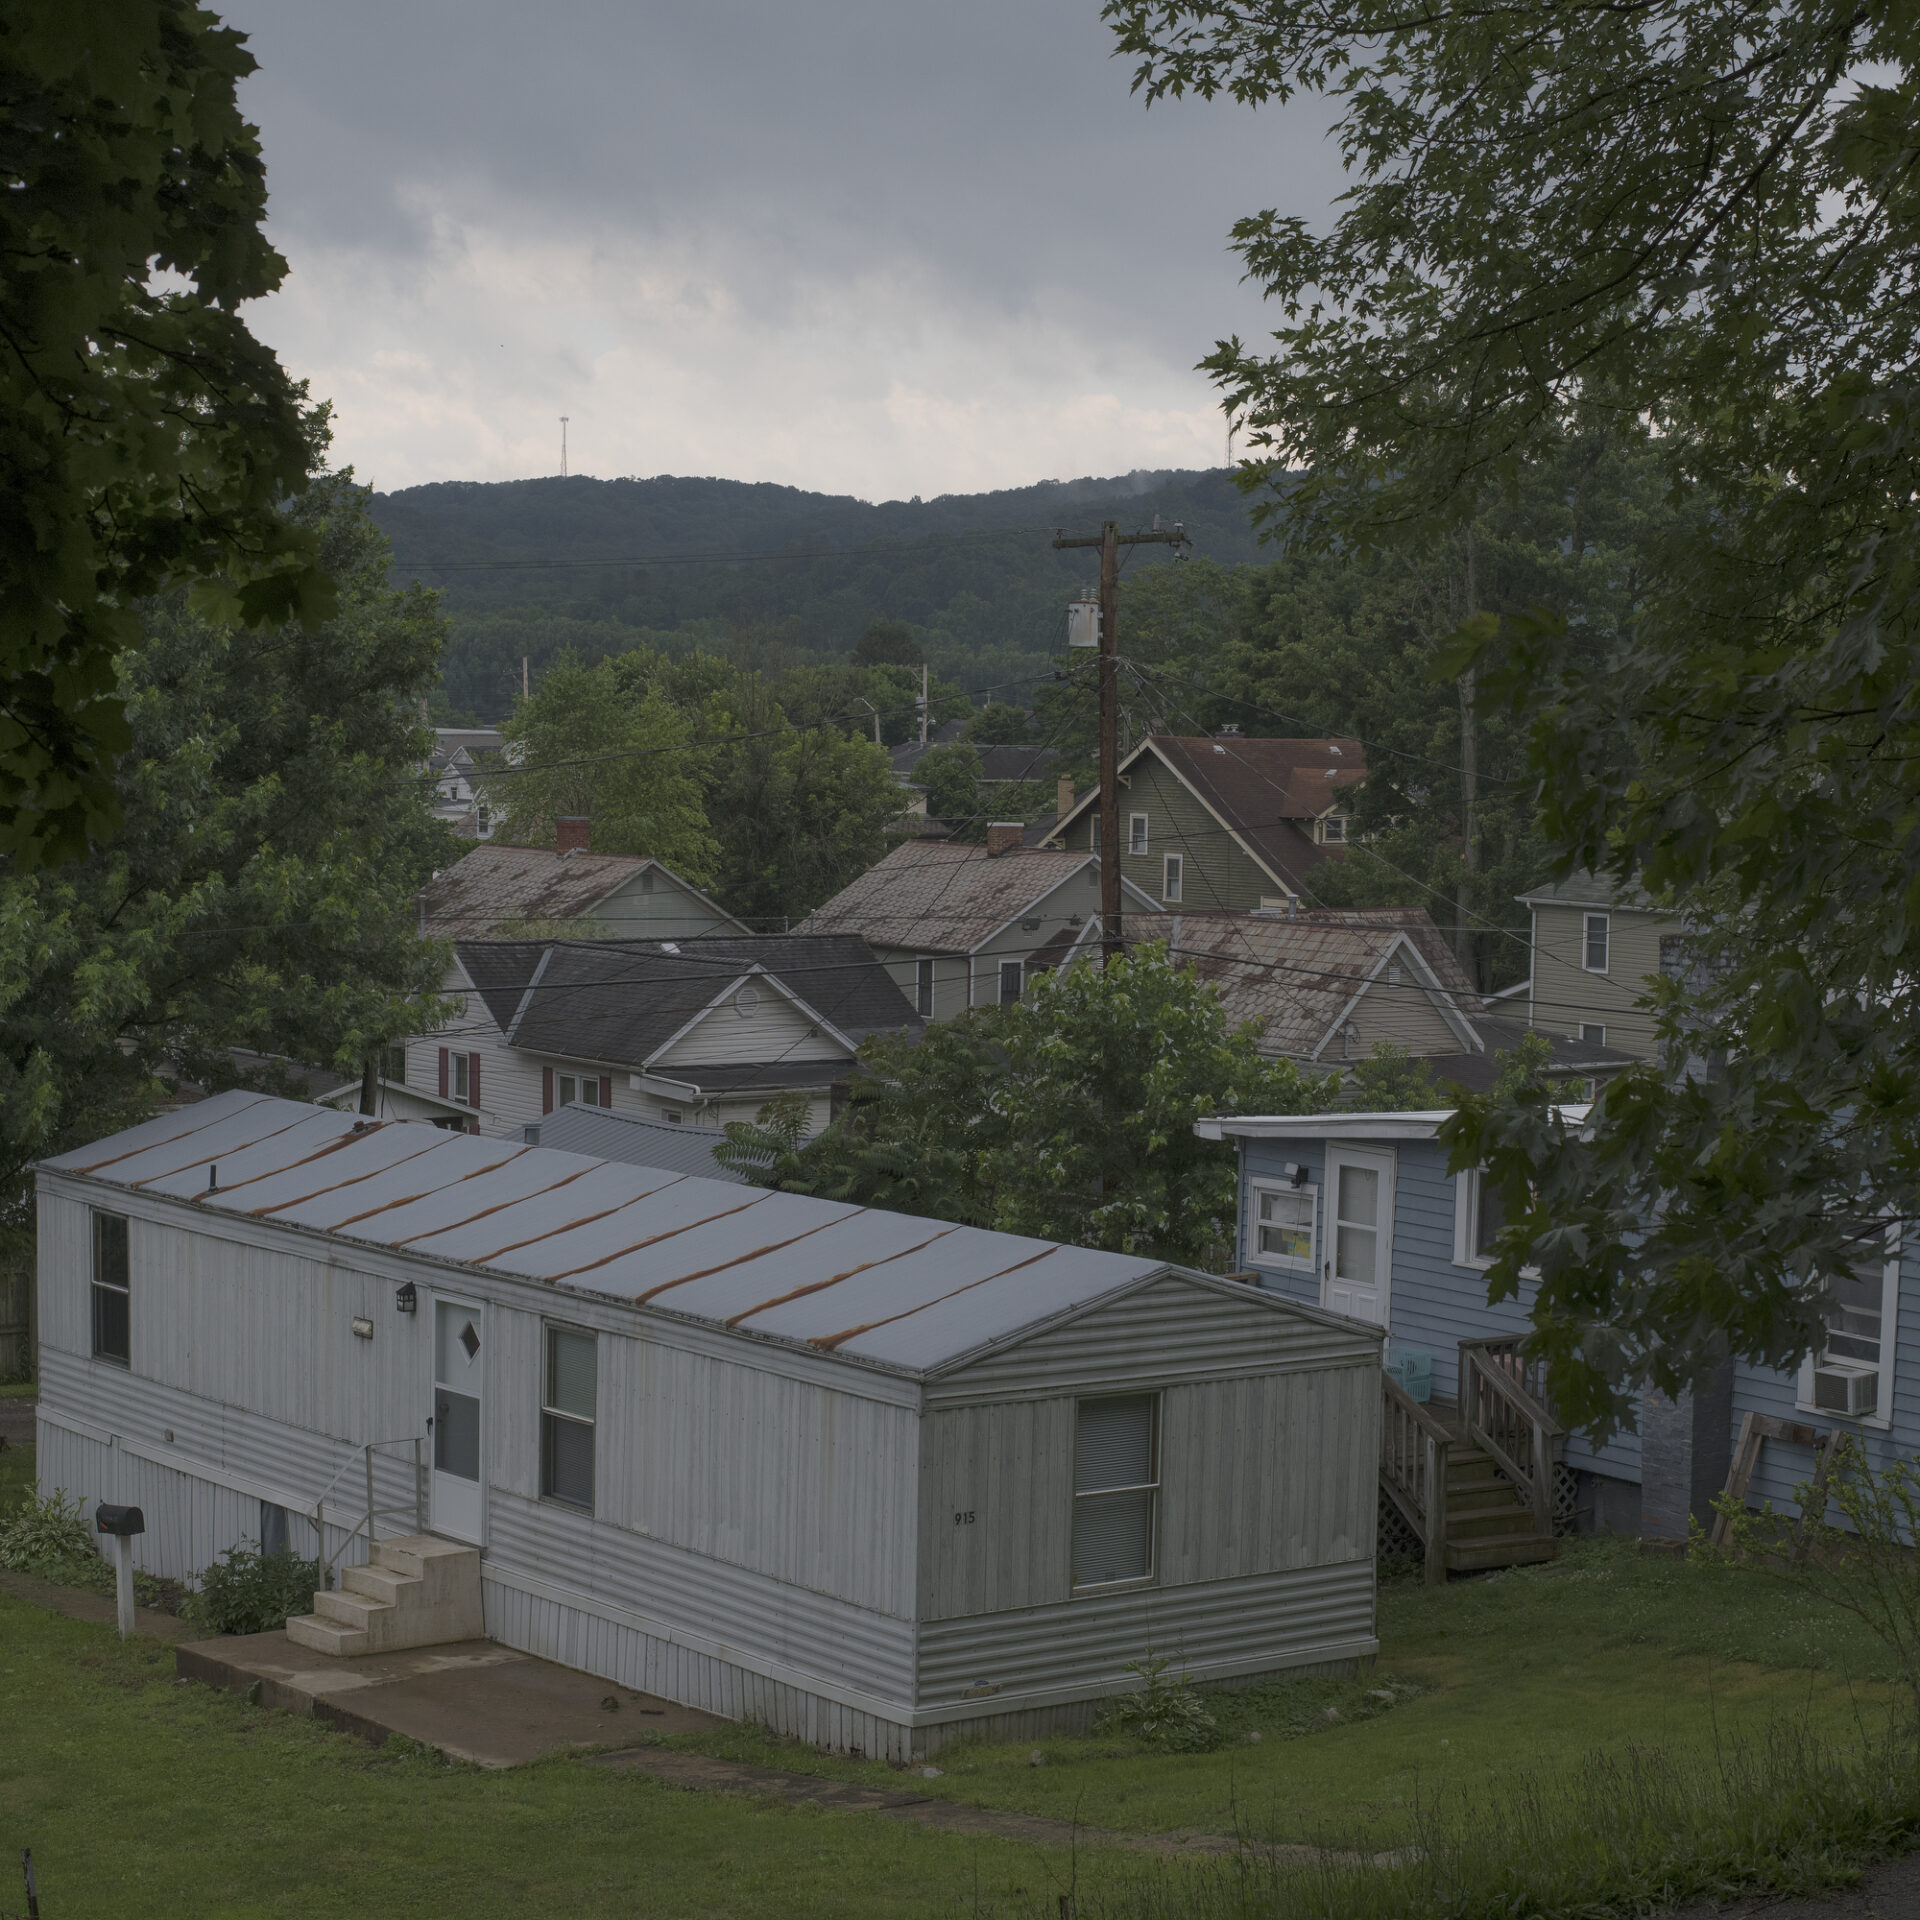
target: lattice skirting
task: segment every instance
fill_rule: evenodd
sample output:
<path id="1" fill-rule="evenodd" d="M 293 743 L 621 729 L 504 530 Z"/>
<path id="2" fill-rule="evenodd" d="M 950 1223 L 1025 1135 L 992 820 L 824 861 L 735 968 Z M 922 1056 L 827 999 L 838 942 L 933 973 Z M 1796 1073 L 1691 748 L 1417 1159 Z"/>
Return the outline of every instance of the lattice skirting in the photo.
<path id="1" fill-rule="evenodd" d="M 1576 1531 L 1578 1503 L 1578 1477 L 1575 1470 L 1563 1462 L 1555 1462 L 1552 1513 L 1552 1532 L 1555 1537 L 1567 1537 Z"/>
<path id="2" fill-rule="evenodd" d="M 1424 1546 L 1420 1536 L 1395 1503 L 1384 1491 L 1379 1492 L 1376 1537 L 1376 1552 L 1378 1560 L 1383 1564 L 1401 1560 L 1423 1560 Z"/>

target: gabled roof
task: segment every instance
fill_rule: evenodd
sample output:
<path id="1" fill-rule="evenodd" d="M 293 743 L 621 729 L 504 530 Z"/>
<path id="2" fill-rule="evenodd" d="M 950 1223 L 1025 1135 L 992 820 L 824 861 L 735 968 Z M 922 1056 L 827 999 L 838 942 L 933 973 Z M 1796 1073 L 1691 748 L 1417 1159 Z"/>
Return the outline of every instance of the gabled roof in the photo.
<path id="1" fill-rule="evenodd" d="M 1456 1109 L 1450 1109 L 1401 1112 L 1336 1112 L 1313 1115 L 1209 1117 L 1195 1122 L 1194 1131 L 1202 1139 L 1305 1140 L 1323 1139 L 1431 1141 Z M 1554 1108 L 1558 1117 L 1575 1126 L 1584 1122 L 1590 1109 L 1583 1104 Z"/>
<path id="2" fill-rule="evenodd" d="M 1097 869 L 1097 855 L 1024 845 L 991 856 L 983 846 L 946 841 L 915 840 L 901 844 L 810 916 L 807 925 L 814 930 L 859 933 L 875 946 L 912 949 L 924 953 L 970 953 L 1017 919 L 1053 889 L 1087 867 Z M 1078 918 L 1099 914 L 1098 887 L 1086 885 L 1086 903 L 1069 903 L 1068 912 Z M 1151 912 L 1156 903 L 1129 882 L 1123 888 L 1130 911 Z"/>
<path id="3" fill-rule="evenodd" d="M 1482 1042 L 1473 1013 L 1480 999 L 1428 915 L 1418 909 L 1338 909 L 1279 912 L 1214 911 L 1129 918 L 1124 926 L 1128 940 L 1166 940 L 1174 960 L 1189 965 L 1218 990 L 1231 1019 L 1263 1022 L 1263 1050 L 1309 1061 L 1324 1054 L 1361 994 L 1423 995 L 1447 1024 L 1464 1052 L 1478 1051 Z"/>
<path id="4" fill-rule="evenodd" d="M 1155 758 L 1190 791 L 1253 860 L 1288 892 L 1299 892 L 1302 875 L 1325 858 L 1342 858 L 1343 849 L 1314 842 L 1310 824 L 1334 807 L 1343 794 L 1367 776 L 1362 742 L 1350 739 L 1249 739 L 1237 735 L 1219 738 L 1148 736 L 1120 765 L 1125 778 L 1144 758 Z M 1058 836 L 1099 804 L 1097 786 L 1081 796 L 1053 830 Z"/>
<path id="5" fill-rule="evenodd" d="M 1377 1335 L 1270 1293 L 1144 1259 L 637 1166 L 413 1123 L 361 1122 L 329 1109 L 235 1091 L 41 1163 L 42 1171 L 152 1196 L 181 1215 L 313 1237 L 344 1249 L 370 1245 L 450 1268 L 483 1271 L 617 1302 L 639 1313 L 914 1377 L 944 1372 L 998 1346 L 1168 1276 L 1227 1295 L 1283 1325 L 1307 1323 L 1349 1358 L 1377 1349 Z"/>
<path id="6" fill-rule="evenodd" d="M 422 931 L 430 936 L 468 940 L 487 939 L 503 922 L 583 920 L 624 885 L 651 868 L 678 889 L 711 909 L 723 921 L 733 917 L 662 863 L 648 857 L 528 848 L 487 842 L 438 874 L 423 893 Z"/>
<path id="7" fill-rule="evenodd" d="M 702 1014 L 746 985 L 788 1001 L 849 1056 L 862 1039 L 879 1031 L 918 1030 L 922 1022 L 902 992 L 858 936 L 748 935 L 665 941 L 460 942 L 455 957 L 513 1048 L 639 1070 Z"/>
<path id="8" fill-rule="evenodd" d="M 1638 883 L 1622 884 L 1605 875 L 1583 872 L 1574 874 L 1563 880 L 1545 882 L 1516 897 L 1519 903 L 1530 905 L 1576 905 L 1645 913 L 1671 912 L 1679 918 L 1678 910 L 1660 907 Z"/>

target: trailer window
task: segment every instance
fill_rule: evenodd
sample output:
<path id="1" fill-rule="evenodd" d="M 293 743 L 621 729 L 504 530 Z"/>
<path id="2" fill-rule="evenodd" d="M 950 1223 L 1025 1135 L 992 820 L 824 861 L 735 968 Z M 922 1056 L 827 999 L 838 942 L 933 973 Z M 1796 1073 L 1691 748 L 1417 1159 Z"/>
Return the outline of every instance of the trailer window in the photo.
<path id="1" fill-rule="evenodd" d="M 597 1401 L 596 1340 L 592 1334 L 551 1326 L 546 1329 L 546 1349 L 542 1403 L 542 1493 L 547 1497 L 591 1513 L 594 1505 L 595 1434 Z"/>
<path id="2" fill-rule="evenodd" d="M 128 1224 L 126 1217 L 97 1211 L 92 1214 L 92 1357 L 124 1366 L 130 1365 L 130 1290 Z"/>
<path id="3" fill-rule="evenodd" d="M 1157 1394 L 1142 1394 L 1081 1400 L 1077 1407 L 1072 1543 L 1073 1585 L 1077 1590 L 1148 1578 L 1153 1574 L 1157 1491 Z"/>

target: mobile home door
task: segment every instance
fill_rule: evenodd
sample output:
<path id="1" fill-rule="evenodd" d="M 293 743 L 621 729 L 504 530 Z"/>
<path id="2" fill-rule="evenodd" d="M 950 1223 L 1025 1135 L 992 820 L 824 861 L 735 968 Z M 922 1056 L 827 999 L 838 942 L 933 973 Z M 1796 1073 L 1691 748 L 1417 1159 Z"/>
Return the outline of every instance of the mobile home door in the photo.
<path id="1" fill-rule="evenodd" d="M 485 1320 L 482 1308 L 443 1298 L 434 1303 L 434 1366 L 430 1500 L 430 1526 L 434 1532 L 477 1544 L 483 1542 Z"/>
<path id="2" fill-rule="evenodd" d="M 1392 1242 L 1394 1155 L 1335 1146 L 1329 1149 L 1326 1180 L 1326 1221 L 1323 1254 L 1323 1304 L 1328 1310 L 1383 1326 L 1388 1324 Z"/>

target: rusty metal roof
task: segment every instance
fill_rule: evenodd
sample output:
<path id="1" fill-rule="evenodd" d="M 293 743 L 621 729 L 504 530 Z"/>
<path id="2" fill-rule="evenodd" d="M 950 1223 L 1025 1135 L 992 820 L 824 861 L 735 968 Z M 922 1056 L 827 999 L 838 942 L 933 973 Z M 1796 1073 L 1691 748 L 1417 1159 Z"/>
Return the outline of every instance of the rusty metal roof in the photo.
<path id="1" fill-rule="evenodd" d="M 991 1344 L 1166 1270 L 1162 1263 L 484 1137 L 448 1133 L 422 1123 L 362 1121 L 340 1112 L 237 1089 L 42 1163 L 45 1169 L 168 1196 L 177 1202 L 586 1292 L 906 1373 L 936 1372 Z M 1282 1314 L 1301 1311 L 1275 1296 L 1248 1292 Z"/>

